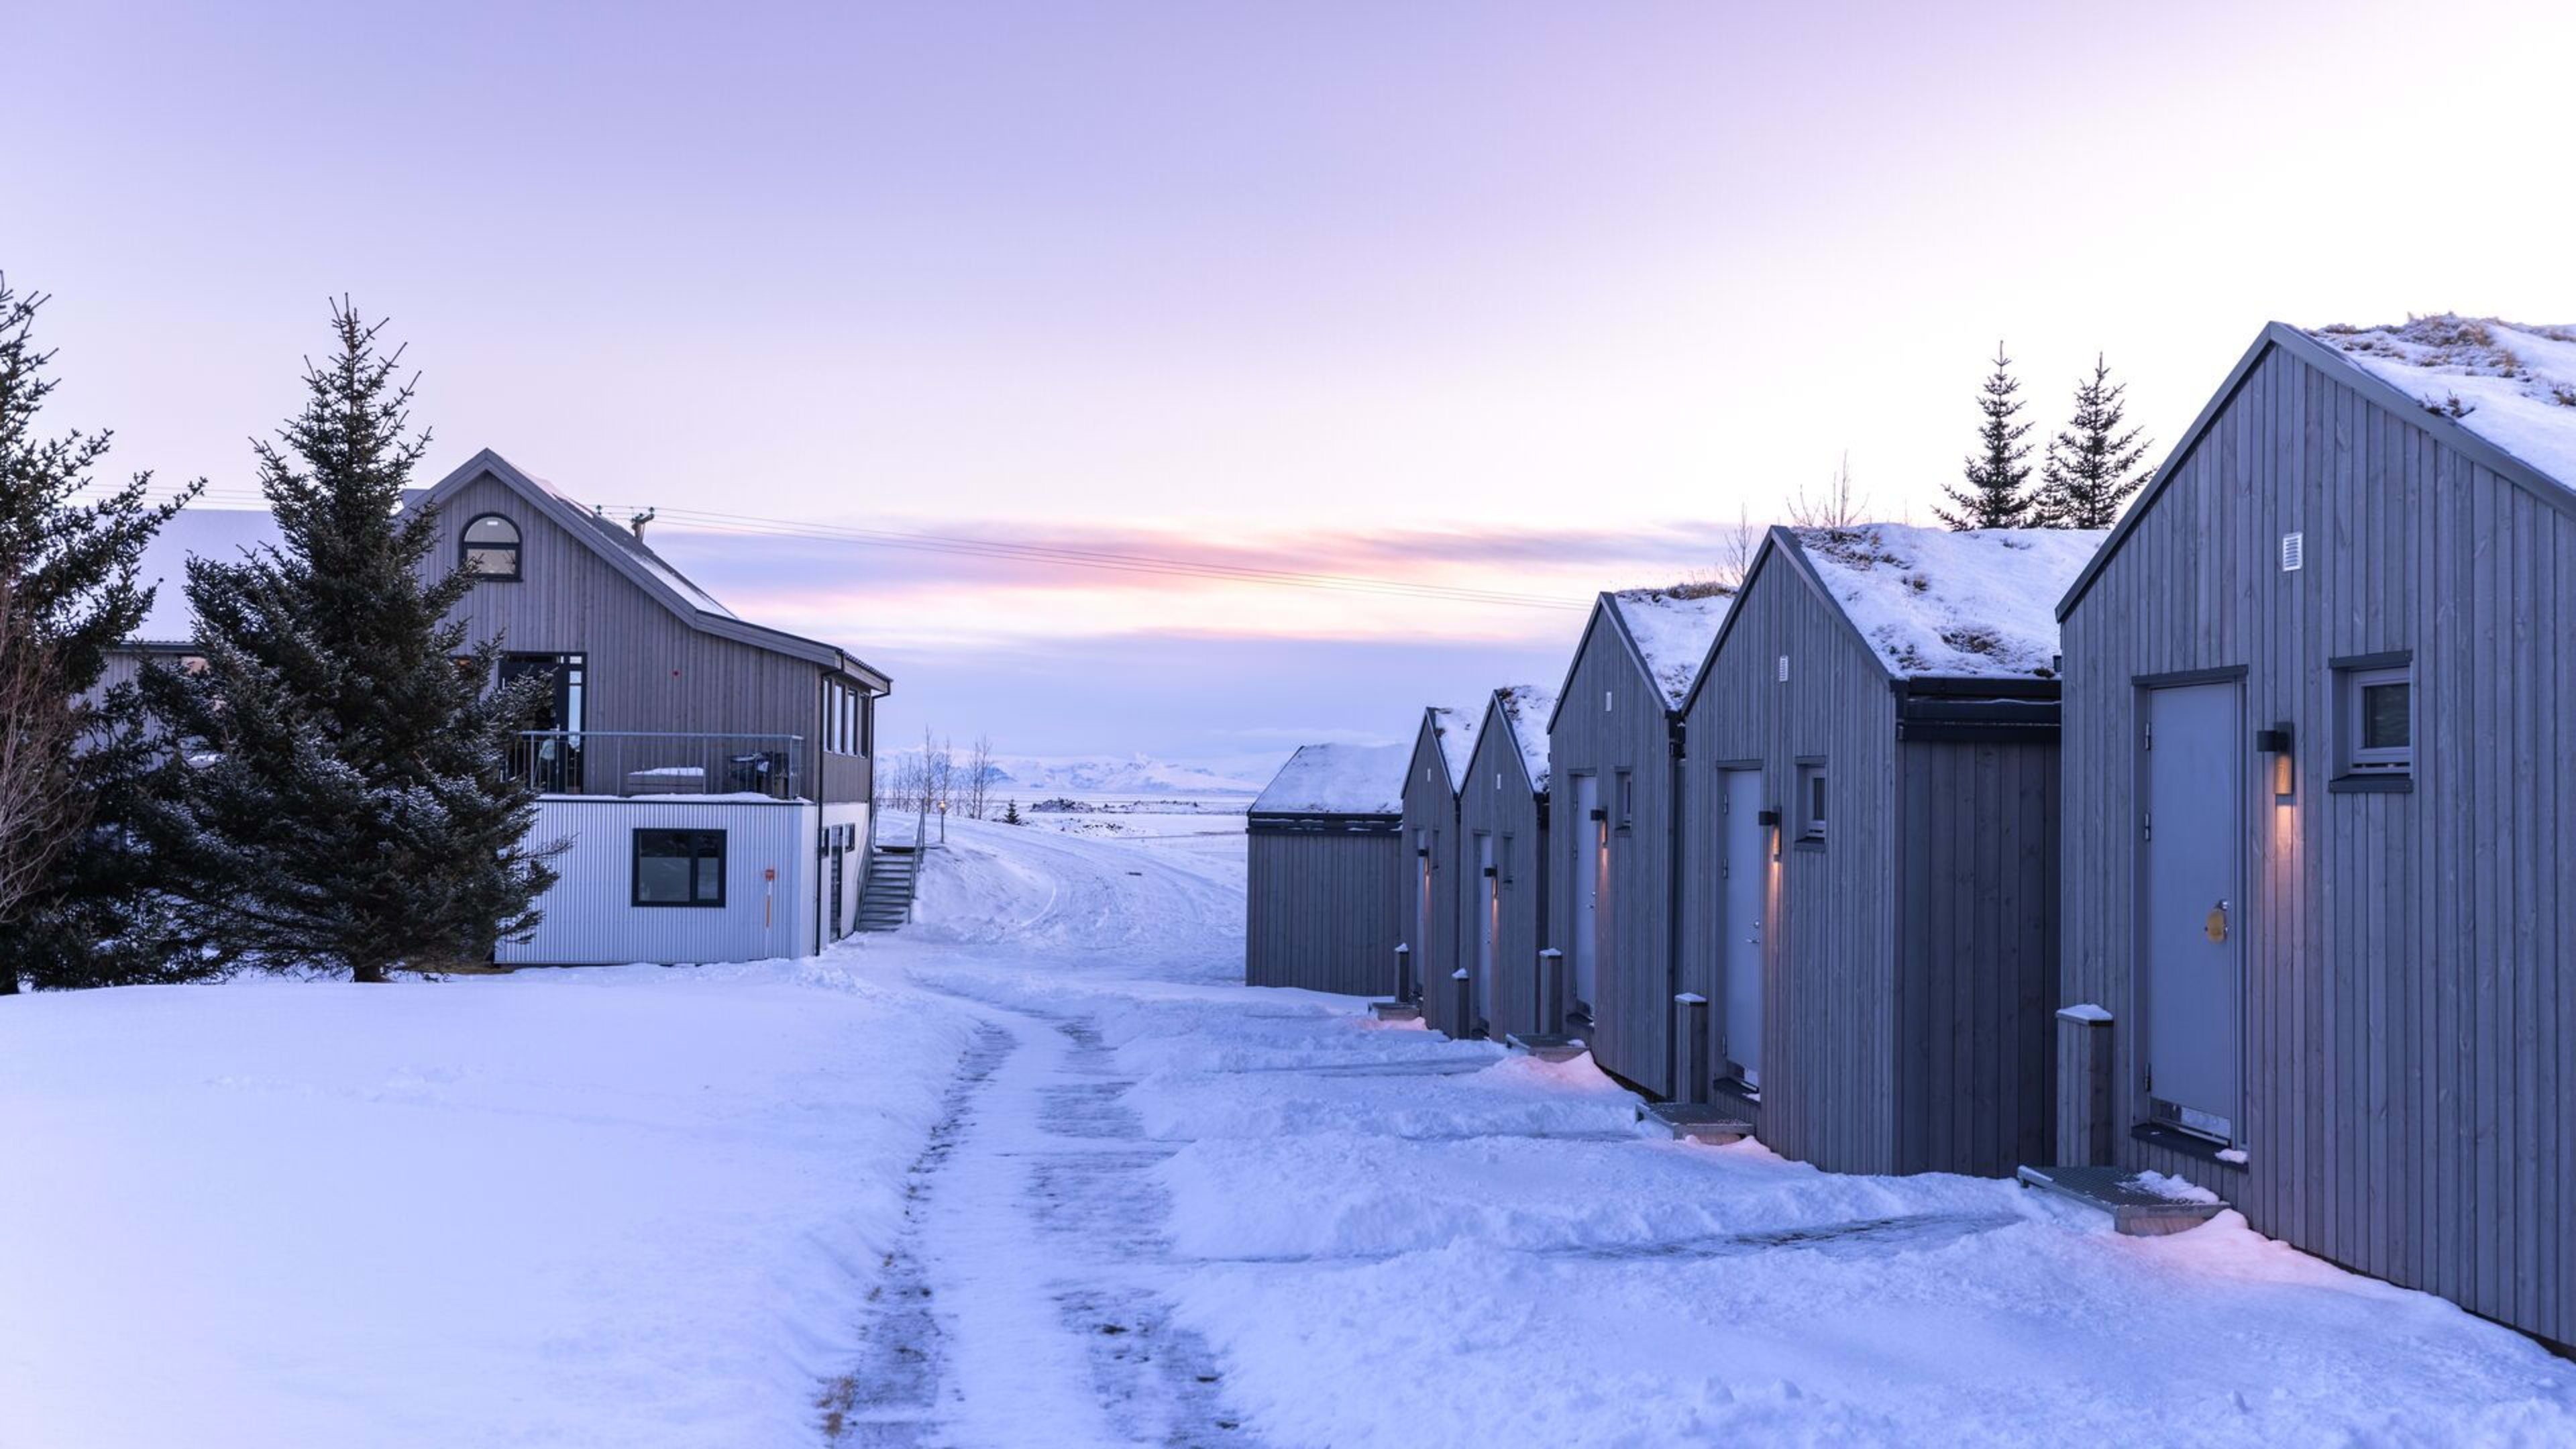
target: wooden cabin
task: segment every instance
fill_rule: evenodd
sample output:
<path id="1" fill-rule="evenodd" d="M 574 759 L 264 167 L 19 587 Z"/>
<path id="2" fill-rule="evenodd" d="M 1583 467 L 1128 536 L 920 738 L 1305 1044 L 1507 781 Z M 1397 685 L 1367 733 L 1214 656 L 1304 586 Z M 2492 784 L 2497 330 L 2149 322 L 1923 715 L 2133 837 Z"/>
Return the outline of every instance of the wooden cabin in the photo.
<path id="1" fill-rule="evenodd" d="M 1680 708 L 1732 599 L 1725 591 L 1648 589 L 1600 594 L 1586 624 L 1548 724 L 1555 827 L 1547 913 L 1551 945 L 1565 953 L 1570 1028 L 1588 1040 L 1598 1066 L 1650 1096 L 1672 1095 L 1672 1000 L 1682 990 L 1678 891 Z"/>
<path id="2" fill-rule="evenodd" d="M 1250 807 L 1247 820 L 1246 980 L 1249 985 L 1299 988 L 1352 995 L 1387 995 L 1395 985 L 1395 948 L 1405 937 L 1408 905 L 1402 825 L 1404 747 L 1313 744 L 1298 749 Z"/>
<path id="3" fill-rule="evenodd" d="M 1531 684 L 1497 689 L 1488 701 L 1457 800 L 1461 866 L 1451 881 L 1454 907 L 1461 924 L 1462 968 L 1470 972 L 1471 1029 L 1496 1039 L 1549 1035 L 1562 1028 L 1563 1002 L 1551 1013 L 1541 994 L 1540 952 L 1547 946 L 1549 738 L 1545 724 L 1555 705 L 1554 691 Z"/>
<path id="4" fill-rule="evenodd" d="M 2427 1291 L 2564 1346 L 2576 1340 L 2576 1003 L 2576 332 L 2436 316 L 2385 329 L 2264 328 L 2061 604 L 2065 667 L 2060 1160 L 2188 1177 L 2242 1211 L 2255 1229 L 2340 1264 Z"/>
<path id="5" fill-rule="evenodd" d="M 1422 712 L 1404 780 L 1402 826 L 1409 911 L 1406 944 L 1412 994 L 1427 1024 L 1461 1040 L 1473 1034 L 1475 1021 L 1460 1019 L 1452 977 L 1466 966 L 1466 941 L 1472 928 L 1459 910 L 1455 881 L 1473 867 L 1462 863 L 1462 837 L 1458 827 L 1458 795 L 1485 711 L 1479 706 L 1430 706 Z"/>
<path id="6" fill-rule="evenodd" d="M 2054 602 L 2104 535 L 2052 530 L 1939 531 L 1876 523 L 1843 529 L 1770 530 L 1684 707 L 1684 989 L 1707 1005 L 1680 1013 L 1687 1100 L 1718 1103 L 1779 1153 L 1838 1171 L 2010 1174 L 2048 1141 L 2056 944 L 2058 704 Z"/>

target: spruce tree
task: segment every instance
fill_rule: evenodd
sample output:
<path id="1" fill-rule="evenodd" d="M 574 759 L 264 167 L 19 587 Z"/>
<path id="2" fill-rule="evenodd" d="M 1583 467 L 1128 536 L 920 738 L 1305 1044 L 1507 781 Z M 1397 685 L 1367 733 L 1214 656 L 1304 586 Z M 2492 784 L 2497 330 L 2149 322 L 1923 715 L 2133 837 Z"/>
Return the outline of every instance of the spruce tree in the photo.
<path id="1" fill-rule="evenodd" d="M 1980 451 L 1965 460 L 1964 487 L 1944 488 L 1954 508 L 1935 507 L 1936 515 L 1953 530 L 2022 527 L 2030 522 L 2030 502 L 2022 490 L 2031 470 L 2026 461 L 2030 448 L 2019 441 L 2033 425 L 2013 422 L 2023 405 L 2017 398 L 2018 385 L 2009 372 L 2010 361 L 1999 342 L 1994 369 L 1982 386 L 1979 407 L 1983 417 L 1980 429 Z"/>
<path id="2" fill-rule="evenodd" d="M 487 959 L 495 942 L 536 924 L 532 902 L 554 879 L 548 862 L 562 847 L 527 848 L 535 792 L 505 772 L 507 739 L 539 686 L 533 679 L 490 690 L 499 642 L 468 649 L 464 622 L 448 617 L 473 584 L 463 570 L 428 568 L 440 534 L 429 510 L 396 511 L 429 435 L 405 435 L 412 386 L 393 381 L 400 354 L 379 349 L 377 332 L 343 302 L 333 310 L 334 353 L 306 369 L 307 403 L 271 443 L 255 444 L 259 478 L 284 540 L 234 561 L 192 559 L 186 589 L 197 614 L 202 668 L 151 670 L 144 691 L 173 749 L 159 771 L 169 785 L 151 837 L 170 888 L 190 901 L 204 951 L 225 963 L 348 970 L 357 981 L 384 981 L 395 967 L 430 970 Z"/>
<path id="3" fill-rule="evenodd" d="M 2146 483 L 2151 473 L 2140 470 L 2151 445 L 2142 439 L 2141 427 L 2123 429 L 2125 384 L 2111 384 L 2105 361 L 2099 354 L 2092 377 L 2077 383 L 2072 423 L 2049 440 L 2033 508 L 2039 526 L 2072 529 L 2107 529 L 2115 523 L 2123 503 Z"/>
<path id="4" fill-rule="evenodd" d="M 17 990 L 23 978 L 42 988 L 167 979 L 191 973 L 189 964 L 169 960 L 142 926 L 151 902 L 148 862 L 132 836 L 150 759 L 139 692 L 131 682 L 101 689 L 109 650 L 140 628 L 155 594 L 138 576 L 138 564 L 152 537 L 203 485 L 195 482 L 154 503 L 148 471 L 103 489 L 92 476 L 112 447 L 109 431 L 39 436 L 36 420 L 58 380 L 48 374 L 53 354 L 37 347 L 34 329 L 46 296 L 14 293 L 0 274 L 0 592 L 11 597 L 13 639 L 44 662 L 45 690 L 17 690 L 24 709 L 46 693 L 68 705 L 69 719 L 0 718 L 0 730 L 31 739 L 68 730 L 78 743 L 64 765 L 81 824 L 52 845 L 16 907 L 0 913 L 0 994 Z"/>

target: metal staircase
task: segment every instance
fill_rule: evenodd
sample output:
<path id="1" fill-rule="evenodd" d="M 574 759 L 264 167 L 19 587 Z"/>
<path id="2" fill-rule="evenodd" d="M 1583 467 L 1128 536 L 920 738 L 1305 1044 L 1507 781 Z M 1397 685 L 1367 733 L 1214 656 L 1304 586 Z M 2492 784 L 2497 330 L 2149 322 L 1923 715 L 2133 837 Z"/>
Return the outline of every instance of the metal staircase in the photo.
<path id="1" fill-rule="evenodd" d="M 871 838 L 866 880 L 859 904 L 856 928 L 858 932 L 884 932 L 896 930 L 910 922 L 917 892 L 919 868 L 925 853 L 926 813 L 916 817 L 916 835 L 909 845 L 880 844 Z M 875 816 L 871 814 L 871 835 Z"/>

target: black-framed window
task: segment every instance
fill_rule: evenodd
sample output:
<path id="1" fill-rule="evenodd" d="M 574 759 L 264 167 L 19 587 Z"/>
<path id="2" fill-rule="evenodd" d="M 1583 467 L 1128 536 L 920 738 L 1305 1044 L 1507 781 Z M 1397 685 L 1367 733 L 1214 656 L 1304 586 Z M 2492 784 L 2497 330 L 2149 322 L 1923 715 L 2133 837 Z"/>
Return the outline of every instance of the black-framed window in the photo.
<path id="1" fill-rule="evenodd" d="M 1823 760 L 1798 763 L 1795 780 L 1795 804 L 1799 840 L 1822 841 L 1827 837 L 1827 771 Z"/>
<path id="2" fill-rule="evenodd" d="M 2341 673 L 2341 706 L 2345 773 L 2355 776 L 2387 776 L 2411 774 L 2413 717 L 2411 663 L 2389 667 L 2344 669 Z"/>
<path id="3" fill-rule="evenodd" d="M 469 521 L 460 538 L 460 565 L 464 571 L 480 579 L 499 581 L 517 581 L 522 577 L 521 560 L 522 539 L 519 527 L 510 519 L 500 514 L 482 514 Z"/>
<path id="4" fill-rule="evenodd" d="M 1633 828 L 1635 819 L 1635 802 L 1634 779 L 1633 773 L 1624 769 L 1614 772 L 1614 821 L 1619 830 L 1629 830 Z"/>
<path id="5" fill-rule="evenodd" d="M 719 830 L 638 829 L 633 832 L 634 858 L 631 904 L 638 907 L 723 907 L 725 899 L 726 832 Z"/>

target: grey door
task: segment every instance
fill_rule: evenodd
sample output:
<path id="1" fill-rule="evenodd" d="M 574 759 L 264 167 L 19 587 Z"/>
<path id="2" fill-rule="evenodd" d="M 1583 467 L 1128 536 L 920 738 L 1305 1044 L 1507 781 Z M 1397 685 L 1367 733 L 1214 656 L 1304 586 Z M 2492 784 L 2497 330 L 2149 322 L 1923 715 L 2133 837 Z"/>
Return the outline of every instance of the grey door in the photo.
<path id="1" fill-rule="evenodd" d="M 1760 1086 L 1764 989 L 1764 921 L 1766 854 L 1760 817 L 1764 789 L 1762 772 L 1756 768 L 1725 771 L 1722 871 L 1724 1003 L 1720 1056 L 1746 1086 Z"/>
<path id="2" fill-rule="evenodd" d="M 1478 945 L 1474 973 L 1474 1006 L 1479 1019 L 1491 1021 L 1491 985 L 1496 969 L 1499 916 L 1499 881 L 1494 837 L 1489 834 L 1478 834 L 1480 900 Z"/>
<path id="3" fill-rule="evenodd" d="M 2145 876 L 2141 896 L 2143 951 L 2145 959 L 2147 1089 L 2154 1118 L 2205 1136 L 2235 1142 L 2241 1121 L 2242 1026 L 2241 885 L 2239 870 L 2243 800 L 2242 762 L 2250 746 L 2240 727 L 2240 684 L 2229 682 L 2149 690 L 2147 697 L 2148 730 L 2144 738 L 2147 816 L 2143 821 Z"/>
<path id="4" fill-rule="evenodd" d="M 1574 918 L 1572 936 L 1574 950 L 1573 995 L 1589 1011 L 1596 987 L 1598 937 L 1607 852 L 1607 829 L 1601 805 L 1598 775 L 1576 776 L 1576 828 L 1568 833 L 1575 856 L 1570 876 L 1574 889 Z"/>
<path id="5" fill-rule="evenodd" d="M 1430 981 L 1431 963 L 1429 959 L 1433 885 L 1431 832 L 1426 828 L 1417 828 L 1415 835 L 1415 856 L 1417 864 L 1417 899 L 1416 922 L 1409 953 L 1410 987 L 1419 988 Z"/>

